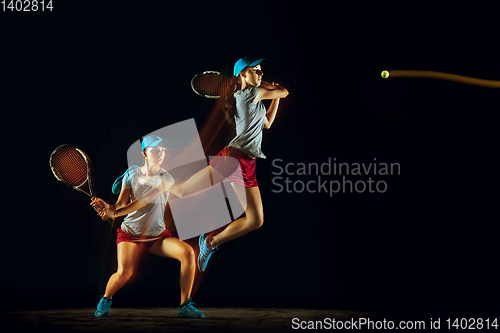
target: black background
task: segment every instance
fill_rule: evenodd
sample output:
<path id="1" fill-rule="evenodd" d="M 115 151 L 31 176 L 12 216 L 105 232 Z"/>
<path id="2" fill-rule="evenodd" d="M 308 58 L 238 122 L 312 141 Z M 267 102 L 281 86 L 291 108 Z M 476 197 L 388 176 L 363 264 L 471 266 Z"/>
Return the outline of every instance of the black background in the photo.
<path id="1" fill-rule="evenodd" d="M 72 2 L 55 0 L 53 12 L 2 12 L 0 21 L 2 34 L 1 71 L 2 146 L 1 259 L 2 308 L 10 309 L 84 307 L 95 307 L 113 264 L 114 242 L 109 230 L 88 205 L 88 197 L 60 185 L 50 172 L 48 159 L 52 149 L 67 142 L 84 150 L 92 159 L 101 196 L 113 201 L 109 186 L 127 168 L 126 151 L 140 136 L 178 121 L 194 118 L 200 126 L 211 103 L 193 94 L 188 83 L 193 75 L 204 70 L 229 69 L 238 58 L 247 55 L 268 57 L 264 79 L 279 82 L 289 89 L 272 129 L 264 133 L 263 152 L 269 157 L 258 162 L 258 177 L 265 210 L 265 223 L 261 229 L 221 247 L 195 297 L 199 305 L 311 307 L 379 311 L 411 317 L 429 312 L 484 315 L 498 309 L 498 234 L 497 219 L 498 90 L 427 79 L 380 78 L 382 69 L 434 70 L 488 79 L 500 79 L 494 22 L 489 16 L 492 8 L 391 7 L 382 5 L 273 2 L 251 5 L 194 4 L 157 1 Z M 285 163 L 324 163 L 331 157 L 340 162 L 371 162 L 400 163 L 401 175 L 378 177 L 389 184 L 385 193 L 274 193 L 272 160 L 280 158 Z M 116 294 L 116 306 L 176 306 L 178 297 L 178 263 L 152 257 L 140 282 Z M 292 180 L 312 181 L 316 176 L 291 176 Z"/>

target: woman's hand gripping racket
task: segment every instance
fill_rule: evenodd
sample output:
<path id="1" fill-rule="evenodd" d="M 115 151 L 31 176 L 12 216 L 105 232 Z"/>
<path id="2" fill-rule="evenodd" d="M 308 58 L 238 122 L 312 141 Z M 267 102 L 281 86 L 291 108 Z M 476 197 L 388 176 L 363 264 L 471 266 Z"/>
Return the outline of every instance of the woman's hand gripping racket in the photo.
<path id="1" fill-rule="evenodd" d="M 63 144 L 55 149 L 50 156 L 49 163 L 54 176 L 61 182 L 66 185 L 91 197 L 93 203 L 97 197 L 94 196 L 92 184 L 93 179 L 92 174 L 92 167 L 90 159 L 86 153 L 79 149 L 67 144 Z M 93 205 L 94 209 L 99 213 L 104 207 L 97 205 Z"/>
<path id="2" fill-rule="evenodd" d="M 100 198 L 93 197 L 92 200 L 91 205 L 98 213 L 97 215 L 102 219 L 108 221 L 114 221 L 114 220 L 116 216 L 116 211 L 115 206 L 108 203 L 104 200 Z"/>
<path id="3" fill-rule="evenodd" d="M 191 86 L 194 92 L 199 95 L 206 98 L 216 99 L 228 93 L 232 85 L 234 87 L 233 78 L 225 76 L 220 73 L 216 71 L 205 71 L 194 76 L 191 81 Z"/>

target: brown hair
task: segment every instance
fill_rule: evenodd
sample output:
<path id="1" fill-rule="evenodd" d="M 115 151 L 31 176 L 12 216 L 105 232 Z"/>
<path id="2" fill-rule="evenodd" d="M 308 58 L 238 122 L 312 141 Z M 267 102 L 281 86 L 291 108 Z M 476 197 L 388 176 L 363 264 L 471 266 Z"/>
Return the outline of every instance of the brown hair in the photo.
<path id="1" fill-rule="evenodd" d="M 234 93 L 241 89 L 241 76 L 233 77 L 232 82 L 231 80 L 229 91 L 224 95 L 220 97 L 218 102 L 215 108 L 220 108 L 223 113 L 225 114 L 227 122 L 235 127 L 234 113 L 236 109 L 236 102 L 234 97 Z"/>
<path id="2" fill-rule="evenodd" d="M 236 108 L 236 102 L 234 97 L 234 93 L 241 89 L 241 79 L 240 76 L 234 77 L 230 83 L 227 93 L 219 98 L 213 106 L 210 112 L 205 118 L 199 131 L 199 135 L 206 155 L 215 155 L 233 139 L 235 135 L 235 124 L 234 115 Z"/>

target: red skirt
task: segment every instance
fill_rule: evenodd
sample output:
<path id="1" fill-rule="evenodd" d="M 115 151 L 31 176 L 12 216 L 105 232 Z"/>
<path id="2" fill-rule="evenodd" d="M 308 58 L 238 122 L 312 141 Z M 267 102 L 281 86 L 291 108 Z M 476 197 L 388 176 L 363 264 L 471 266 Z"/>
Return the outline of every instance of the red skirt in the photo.
<path id="1" fill-rule="evenodd" d="M 159 236 L 153 237 L 149 237 L 133 238 L 124 232 L 123 232 L 121 228 L 117 228 L 117 239 L 116 243 L 117 245 L 121 242 L 125 241 L 130 242 L 144 242 L 152 244 L 155 240 L 161 239 L 164 238 L 171 237 L 172 235 L 168 229 L 164 230 Z"/>
<path id="2" fill-rule="evenodd" d="M 258 187 L 256 176 L 256 159 L 252 159 L 246 154 L 237 148 L 233 147 L 225 147 L 208 163 L 217 171 L 231 182 L 247 187 Z M 231 157 L 233 158 L 226 158 Z"/>

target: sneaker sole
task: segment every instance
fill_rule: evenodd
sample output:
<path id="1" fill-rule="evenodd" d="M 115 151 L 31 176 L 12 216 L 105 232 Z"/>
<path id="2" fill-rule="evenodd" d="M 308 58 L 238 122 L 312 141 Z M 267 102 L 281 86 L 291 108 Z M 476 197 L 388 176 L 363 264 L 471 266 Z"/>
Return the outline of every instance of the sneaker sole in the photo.
<path id="1" fill-rule="evenodd" d="M 100 315 L 96 313 L 94 313 L 96 317 L 105 317 L 109 316 L 109 311 L 106 312 Z"/>
<path id="2" fill-rule="evenodd" d="M 201 316 L 196 316 L 196 317 L 185 315 L 178 315 L 179 318 L 183 318 L 198 319 L 203 319 L 206 317 L 202 314 Z"/>

